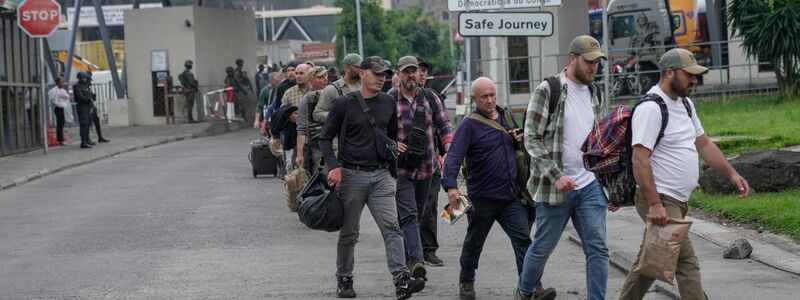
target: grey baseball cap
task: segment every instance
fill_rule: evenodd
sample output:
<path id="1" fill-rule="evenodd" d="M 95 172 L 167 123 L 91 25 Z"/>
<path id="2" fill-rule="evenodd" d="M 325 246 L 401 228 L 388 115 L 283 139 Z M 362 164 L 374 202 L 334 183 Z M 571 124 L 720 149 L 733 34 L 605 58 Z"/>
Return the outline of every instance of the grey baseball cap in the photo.
<path id="1" fill-rule="evenodd" d="M 351 53 L 346 55 L 343 59 L 342 64 L 343 66 L 352 65 L 359 66 L 361 63 L 363 59 L 362 58 L 359 54 L 353 53 Z"/>
<path id="2" fill-rule="evenodd" d="M 674 69 L 681 69 L 689 73 L 696 75 L 708 73 L 709 69 L 699 65 L 697 63 L 693 53 L 685 49 L 679 48 L 674 48 L 664 53 L 659 61 L 659 64 L 662 70 L 666 70 L 667 68 Z"/>
<path id="3" fill-rule="evenodd" d="M 371 56 L 363 59 L 360 65 L 360 69 L 366 70 L 370 70 L 371 72 L 376 73 L 391 72 L 390 68 L 384 61 L 381 57 L 377 56 Z"/>
<path id="4" fill-rule="evenodd" d="M 580 55 L 589 61 L 593 61 L 599 58 L 607 59 L 607 57 L 602 53 L 599 42 L 591 36 L 585 35 L 580 35 L 574 39 L 570 44 L 569 49 L 570 53 L 574 53 Z"/>
<path id="5" fill-rule="evenodd" d="M 404 56 L 399 59 L 397 65 L 397 69 L 398 71 L 402 71 L 407 68 L 410 67 L 414 67 L 419 68 L 419 64 L 415 56 Z"/>

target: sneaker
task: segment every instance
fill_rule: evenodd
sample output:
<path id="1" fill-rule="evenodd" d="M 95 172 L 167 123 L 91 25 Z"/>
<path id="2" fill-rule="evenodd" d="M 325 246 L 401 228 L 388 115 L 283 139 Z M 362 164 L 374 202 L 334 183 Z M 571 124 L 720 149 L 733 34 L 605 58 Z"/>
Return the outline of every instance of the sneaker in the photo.
<path id="1" fill-rule="evenodd" d="M 476 298 L 476 294 L 474 288 L 474 283 L 472 282 L 462 282 L 464 283 L 459 283 L 459 299 L 462 299 L 471 300 Z"/>
<path id="2" fill-rule="evenodd" d="M 356 294 L 353 288 L 353 281 L 352 277 L 337 277 L 337 288 L 336 293 L 339 298 L 355 298 Z"/>
<path id="3" fill-rule="evenodd" d="M 419 292 L 423 290 L 425 286 L 425 281 L 422 279 L 412 277 L 407 273 L 401 275 L 395 282 L 396 292 L 396 296 L 398 300 L 403 299 L 407 299 L 411 297 L 413 293 Z"/>
<path id="4" fill-rule="evenodd" d="M 553 288 L 548 288 L 536 287 L 538 288 L 534 291 L 533 298 L 533 299 L 538 300 L 552 300 L 556 298 L 557 294 L 556 290 Z"/>
<path id="5" fill-rule="evenodd" d="M 533 300 L 532 295 L 525 295 L 515 286 L 512 292 L 513 298 L 515 300 Z"/>
<path id="6" fill-rule="evenodd" d="M 411 277 L 422 279 L 427 282 L 427 272 L 424 266 L 424 263 L 418 262 L 419 263 L 415 263 L 411 266 L 410 271 Z"/>
<path id="7" fill-rule="evenodd" d="M 438 257 L 435 253 L 436 252 L 428 252 L 424 254 L 424 262 L 429 265 L 434 266 L 444 266 L 444 264 L 443 260 Z"/>

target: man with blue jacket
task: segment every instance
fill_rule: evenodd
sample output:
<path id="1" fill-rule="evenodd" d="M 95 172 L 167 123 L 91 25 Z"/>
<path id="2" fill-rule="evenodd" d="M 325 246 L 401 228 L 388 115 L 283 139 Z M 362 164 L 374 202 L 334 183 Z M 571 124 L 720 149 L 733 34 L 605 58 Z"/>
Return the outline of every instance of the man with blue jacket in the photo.
<path id="1" fill-rule="evenodd" d="M 516 182 L 517 170 L 515 151 L 515 143 L 522 143 L 522 132 L 514 127 L 514 121 L 506 118 L 512 115 L 497 107 L 496 86 L 488 77 L 480 77 L 473 82 L 471 98 L 477 108 L 470 117 L 466 118 L 456 132 L 445 160 L 442 182 L 442 187 L 447 190 L 450 206 L 457 208 L 460 194 L 458 188 L 457 177 L 463 161 L 466 159 L 466 179 L 467 191 L 473 205 L 473 211 L 468 217 L 468 226 L 460 260 L 459 295 L 460 299 L 475 299 L 474 285 L 475 273 L 484 243 L 494 223 L 498 222 L 511 240 L 515 255 L 518 274 L 522 271 L 524 256 L 531 242 L 530 234 L 531 228 L 528 218 L 527 209 L 519 199 L 520 189 Z M 536 291 L 537 299 L 551 299 L 555 297 L 555 292 L 552 288 L 544 289 L 540 286 Z"/>

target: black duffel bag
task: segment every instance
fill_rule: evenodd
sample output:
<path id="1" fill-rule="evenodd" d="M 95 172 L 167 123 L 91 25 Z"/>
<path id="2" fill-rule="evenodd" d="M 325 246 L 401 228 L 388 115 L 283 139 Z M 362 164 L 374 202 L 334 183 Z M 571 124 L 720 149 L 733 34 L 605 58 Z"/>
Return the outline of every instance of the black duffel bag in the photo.
<path id="1" fill-rule="evenodd" d="M 342 226 L 343 220 L 343 208 L 340 199 L 337 197 L 336 192 L 331 190 L 327 182 L 327 177 L 320 172 L 316 172 L 309 180 L 298 195 L 298 199 L 299 203 L 297 212 L 301 222 L 311 229 L 322 230 L 329 232 L 339 231 Z"/>

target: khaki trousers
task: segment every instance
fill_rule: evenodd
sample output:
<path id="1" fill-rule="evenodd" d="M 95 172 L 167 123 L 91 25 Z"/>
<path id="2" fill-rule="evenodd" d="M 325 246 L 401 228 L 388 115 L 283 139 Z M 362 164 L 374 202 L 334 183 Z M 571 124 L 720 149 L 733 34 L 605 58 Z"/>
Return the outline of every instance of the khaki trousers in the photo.
<path id="1" fill-rule="evenodd" d="M 702 288 L 699 262 L 695 254 L 690 240 L 688 235 L 681 240 L 681 249 L 678 260 L 678 267 L 675 275 L 681 299 L 686 300 L 703 300 L 708 299 Z M 624 300 L 637 299 L 635 300 L 643 299 L 652 284 L 655 280 L 634 271 L 638 265 L 638 259 L 639 255 L 637 253 L 637 261 L 634 263 L 621 291 L 620 299 Z M 677 219 L 683 219 L 687 212 L 688 208 L 687 204 L 664 194 L 659 194 L 663 205 L 669 217 Z M 649 204 L 641 191 L 637 189 L 635 196 L 635 205 L 638 213 L 644 222 L 649 212 Z"/>

